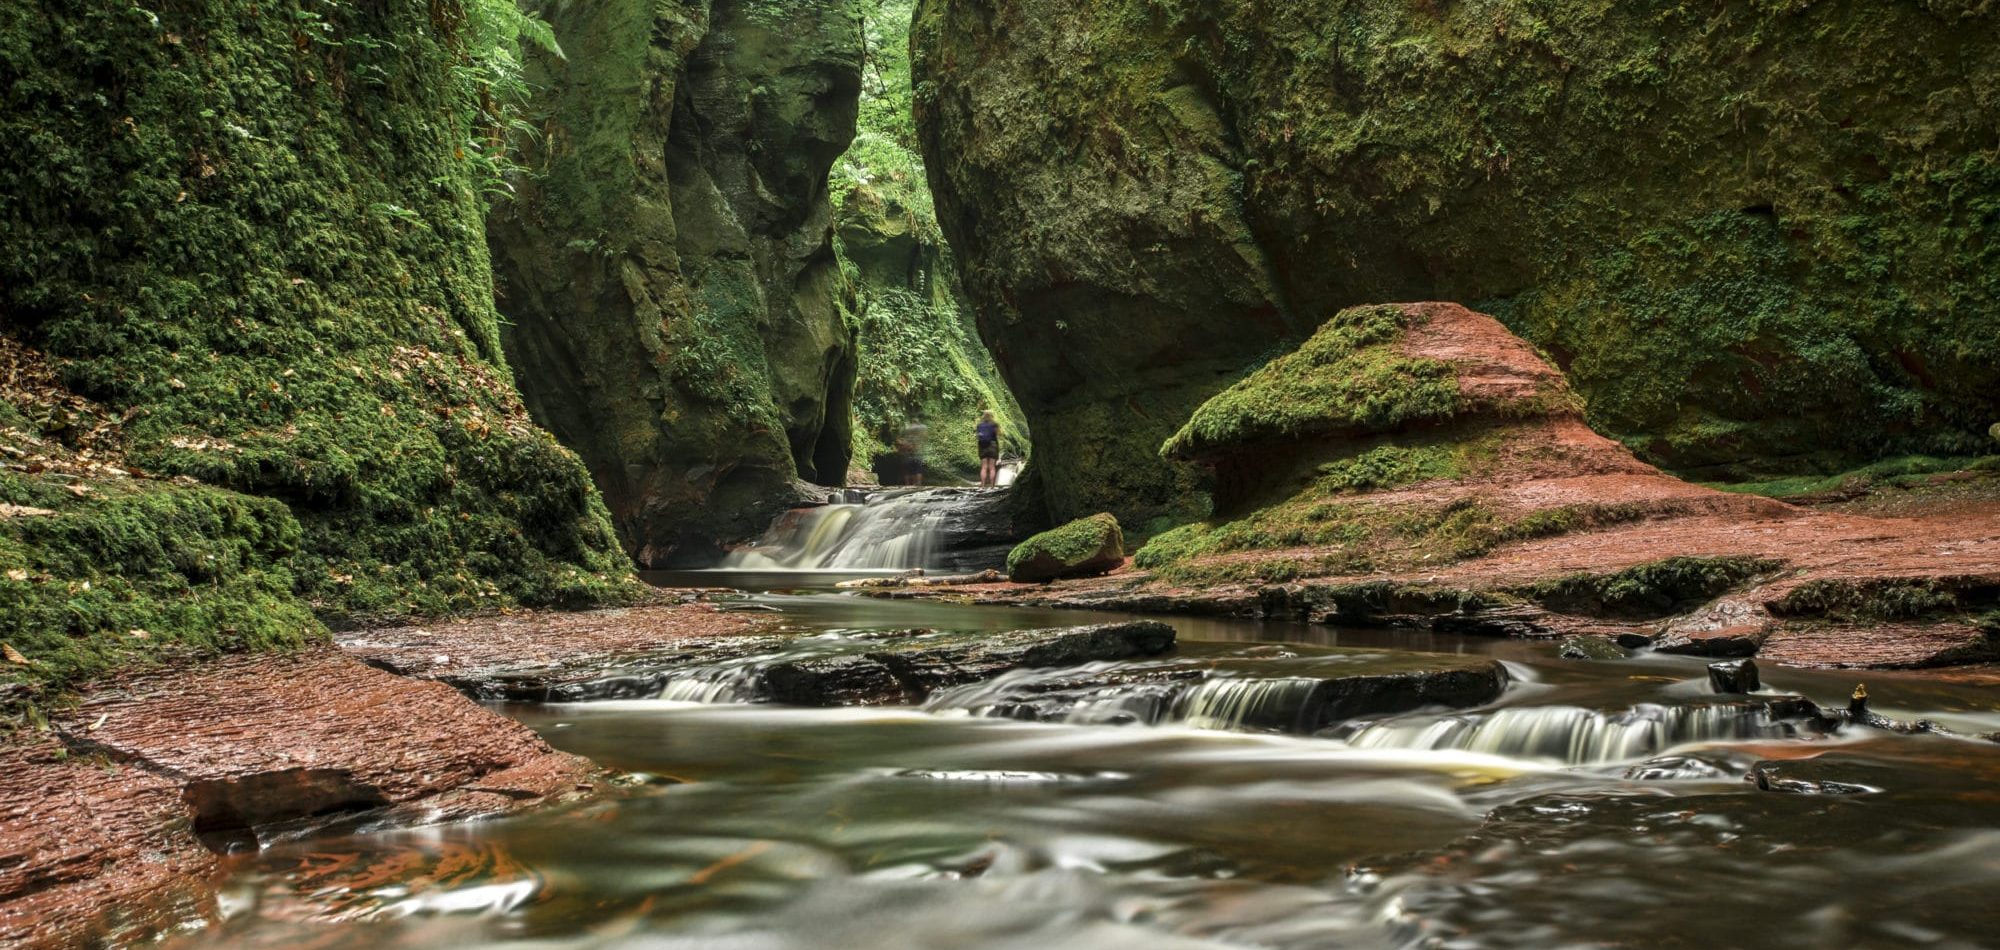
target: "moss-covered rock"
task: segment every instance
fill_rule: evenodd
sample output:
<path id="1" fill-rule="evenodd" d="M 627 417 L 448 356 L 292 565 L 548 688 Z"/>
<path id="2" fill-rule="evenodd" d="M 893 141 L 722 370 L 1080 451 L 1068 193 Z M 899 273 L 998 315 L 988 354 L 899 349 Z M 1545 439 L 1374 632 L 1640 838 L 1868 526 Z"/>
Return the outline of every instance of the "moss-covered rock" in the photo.
<path id="1" fill-rule="evenodd" d="M 1843 468 L 1885 454 L 1977 455 L 2000 404 L 2000 196 L 2000 11 L 1974 4 L 1587 4 L 1558 0 L 1479 0 L 1461 3 L 1348 2 L 924 0 L 915 31 L 917 112 L 943 228 L 962 258 L 982 330 L 1035 428 L 1047 500 L 1059 518 L 1109 507 L 1130 523 L 1161 511 L 1197 509 L 1186 470 L 1150 454 L 1210 395 L 1303 336 L 1327 313 L 1377 299 L 1446 299 L 1477 303 L 1552 355 L 1588 402 L 1591 423 L 1661 465 L 1714 478 Z"/>
<path id="2" fill-rule="evenodd" d="M 1125 556 L 1122 530 L 1116 518 L 1108 513 L 1100 513 L 1033 536 L 1015 547 L 1009 554 L 1007 561 L 1009 579 L 1017 582 L 1037 583 L 1066 578 L 1093 576 L 1109 572 L 1122 564 Z"/>
<path id="3" fill-rule="evenodd" d="M 861 51 L 857 9 L 847 0 L 722 0 L 690 4 L 607 1 L 542 5 L 567 58 L 538 57 L 529 78 L 540 87 L 538 135 L 524 146 L 524 160 L 538 172 L 490 222 L 509 350 L 533 413 L 589 463 L 628 549 L 645 564 L 700 558 L 724 541 L 755 537 L 777 510 L 795 501 L 795 479 L 839 486 L 848 472 L 855 360 L 849 289 L 834 254 L 826 173 L 853 137 Z"/>
<path id="4" fill-rule="evenodd" d="M 1580 405 L 1559 372 L 1494 318 L 1449 303 L 1360 306 L 1336 314 L 1296 351 L 1272 360 L 1203 404 L 1161 450 L 1210 472 L 1214 510 L 1210 516 L 1156 535 L 1135 556 L 1135 564 L 1178 584 L 1263 581 L 1434 567 L 1486 554 L 1501 545 L 1701 508 L 1767 511 L 1778 506 L 1761 499 L 1713 492 L 1669 478 L 1583 424 Z"/>
<path id="5" fill-rule="evenodd" d="M 155 7 L 59 0 L 0 7 L 0 360 L 6 364 L 0 501 L 52 513 L 0 520 L 0 627 L 32 664 L 26 675 L 52 685 L 145 655 L 291 644 L 325 634 L 313 614 L 334 622 L 538 604 L 584 604 L 630 592 L 631 576 L 583 465 L 528 419 L 501 355 L 469 123 L 474 110 L 454 72 L 469 63 L 467 14 L 458 4 L 390 5 L 198 0 Z"/>

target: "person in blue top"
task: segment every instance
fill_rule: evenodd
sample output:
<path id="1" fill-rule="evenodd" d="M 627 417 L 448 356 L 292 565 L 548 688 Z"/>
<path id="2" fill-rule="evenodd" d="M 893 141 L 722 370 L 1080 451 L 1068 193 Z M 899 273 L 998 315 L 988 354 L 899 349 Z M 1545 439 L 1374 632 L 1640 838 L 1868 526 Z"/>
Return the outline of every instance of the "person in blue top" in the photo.
<path id="1" fill-rule="evenodd" d="M 998 470 L 1000 427 L 997 422 L 993 410 L 984 410 L 976 427 L 976 434 L 980 464 L 980 487 L 985 488 L 997 487 L 998 482 Z"/>

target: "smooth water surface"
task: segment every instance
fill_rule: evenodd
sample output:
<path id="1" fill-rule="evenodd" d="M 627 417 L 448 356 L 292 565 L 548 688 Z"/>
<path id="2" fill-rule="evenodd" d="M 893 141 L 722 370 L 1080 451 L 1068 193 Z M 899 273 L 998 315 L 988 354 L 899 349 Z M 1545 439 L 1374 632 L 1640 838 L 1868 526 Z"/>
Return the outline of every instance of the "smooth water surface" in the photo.
<path id="1" fill-rule="evenodd" d="M 1307 737 L 1234 731 L 1222 696 L 1204 714 L 1114 726 L 1074 713 L 1063 723 L 984 718 L 977 688 L 933 699 L 928 709 L 812 710 L 648 700 L 508 709 L 555 744 L 627 775 L 630 785 L 603 800 L 501 820 L 290 840 L 238 860 L 225 923 L 187 941 L 196 946 L 816 948 L 956 948 L 1659 947 L 1983 947 L 2000 940 L 2000 744 L 1869 732 L 1807 737 L 1711 708 L 1701 662 L 1656 656 L 1614 662 L 1557 660 L 1550 644 L 1294 625 L 1175 619 L 1188 654 L 1256 661 L 1330 646 L 1382 651 L 1390 662 L 1410 650 L 1493 656 L 1507 663 L 1515 681 L 1495 707 L 1460 714 L 1419 713 Z M 954 606 L 810 594 L 757 595 L 801 627 L 831 631 L 924 627 L 990 631 L 1113 619 L 1112 615 Z M 1869 672 L 1877 710 L 1982 732 L 2000 729 L 2000 700 L 1988 690 Z M 1838 704 L 1858 675 L 1765 669 L 1767 686 Z M 1283 684 L 1229 684 L 1281 696 Z"/>

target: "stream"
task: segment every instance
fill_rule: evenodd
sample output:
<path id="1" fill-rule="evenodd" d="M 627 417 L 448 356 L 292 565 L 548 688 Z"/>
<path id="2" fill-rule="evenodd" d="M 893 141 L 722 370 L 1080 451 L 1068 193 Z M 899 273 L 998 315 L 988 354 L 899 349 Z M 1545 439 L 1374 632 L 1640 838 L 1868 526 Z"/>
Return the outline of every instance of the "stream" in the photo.
<path id="1" fill-rule="evenodd" d="M 1508 666 L 1510 685 L 1493 705 L 1449 714 L 1421 712 L 1300 735 L 1272 727 L 1255 712 L 1288 702 L 1284 675 L 1213 680 L 1168 697 L 1146 683 L 1065 697 L 1037 670 L 936 694 L 922 708 L 800 709 L 733 703 L 713 671 L 668 685 L 660 699 L 506 707 L 555 745 L 625 774 L 619 790 L 593 801 L 489 821 L 398 830 L 370 828 L 365 817 L 233 858 L 221 924 L 179 940 L 187 947 L 361 947 L 956 948 L 985 950 L 1375 947 L 1984 947 L 2000 936 L 2000 744 L 1852 729 L 1822 737 L 1713 701 L 1700 660 L 1659 656 L 1593 661 L 1560 660 L 1553 644 L 1399 631 L 1177 618 L 1178 654 L 1129 666 L 1203 660 L 1254 670 L 1282 663 L 1404 663 L 1412 651 L 1496 657 Z M 873 600 L 821 591 L 743 594 L 829 642 L 895 628 L 992 631 L 1130 619 L 1120 615 Z M 1966 733 L 2000 731 L 2000 696 L 1915 675 L 1764 669 L 1766 693 L 1797 692 L 1834 707 L 1864 678 L 1877 711 L 1900 718 L 1927 717 Z M 1043 701 L 1031 722 L 1000 698 Z"/>

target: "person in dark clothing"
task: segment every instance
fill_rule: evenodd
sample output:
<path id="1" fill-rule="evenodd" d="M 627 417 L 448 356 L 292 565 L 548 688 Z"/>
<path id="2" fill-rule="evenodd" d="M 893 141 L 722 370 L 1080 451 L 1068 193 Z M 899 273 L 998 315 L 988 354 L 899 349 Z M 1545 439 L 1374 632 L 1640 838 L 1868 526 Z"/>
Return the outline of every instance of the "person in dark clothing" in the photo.
<path id="1" fill-rule="evenodd" d="M 928 429 L 920 423 L 912 423 L 905 426 L 901 433 L 896 446 L 902 462 L 903 484 L 907 486 L 922 486 L 924 481 L 925 468 L 922 458 L 922 448 Z"/>
<path id="2" fill-rule="evenodd" d="M 981 415 L 981 419 L 976 428 L 976 434 L 980 464 L 980 487 L 985 488 L 997 487 L 998 481 L 998 472 L 1000 427 L 997 422 L 993 410 L 984 410 Z"/>

